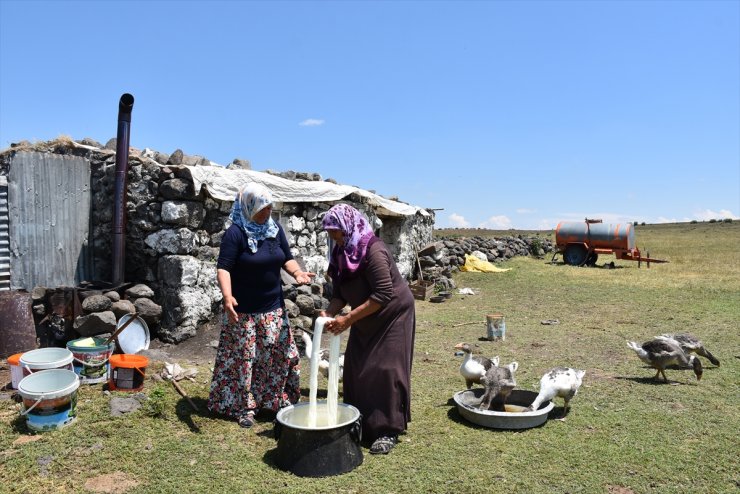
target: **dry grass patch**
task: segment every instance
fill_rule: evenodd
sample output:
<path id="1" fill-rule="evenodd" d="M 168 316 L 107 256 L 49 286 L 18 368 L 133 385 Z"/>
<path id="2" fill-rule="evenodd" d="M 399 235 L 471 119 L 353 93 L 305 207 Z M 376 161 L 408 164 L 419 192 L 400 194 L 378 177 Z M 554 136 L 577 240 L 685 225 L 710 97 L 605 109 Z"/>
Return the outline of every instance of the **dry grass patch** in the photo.
<path id="1" fill-rule="evenodd" d="M 85 488 L 96 493 L 101 493 L 122 494 L 128 492 L 133 488 L 139 485 L 139 482 L 130 476 L 123 472 L 114 472 L 114 473 L 103 475 L 88 479 L 85 483 Z"/>

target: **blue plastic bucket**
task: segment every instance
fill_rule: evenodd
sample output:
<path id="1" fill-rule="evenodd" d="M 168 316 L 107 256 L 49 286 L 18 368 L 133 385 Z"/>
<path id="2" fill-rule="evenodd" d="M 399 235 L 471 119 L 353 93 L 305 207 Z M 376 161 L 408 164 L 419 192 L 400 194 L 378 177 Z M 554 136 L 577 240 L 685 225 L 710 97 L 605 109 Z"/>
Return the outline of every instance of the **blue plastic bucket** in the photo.
<path id="1" fill-rule="evenodd" d="M 106 338 L 91 337 L 73 340 L 67 343 L 67 349 L 73 354 L 73 364 L 74 370 L 80 378 L 81 384 L 90 384 L 103 383 L 108 381 L 110 369 L 109 359 L 115 349 L 116 343 L 113 341 L 105 345 Z"/>
<path id="2" fill-rule="evenodd" d="M 54 369 L 35 372 L 25 377 L 20 381 L 18 390 L 23 400 L 23 408 L 21 415 L 25 416 L 28 428 L 38 431 L 54 430 L 70 424 L 76 419 L 76 410 L 77 392 L 80 383 L 78 375 L 71 370 Z"/>
<path id="3" fill-rule="evenodd" d="M 65 348 L 49 347 L 29 351 L 22 354 L 19 361 L 22 369 L 24 377 L 32 373 L 43 370 L 62 369 L 73 371 L 73 356 L 71 352 Z"/>

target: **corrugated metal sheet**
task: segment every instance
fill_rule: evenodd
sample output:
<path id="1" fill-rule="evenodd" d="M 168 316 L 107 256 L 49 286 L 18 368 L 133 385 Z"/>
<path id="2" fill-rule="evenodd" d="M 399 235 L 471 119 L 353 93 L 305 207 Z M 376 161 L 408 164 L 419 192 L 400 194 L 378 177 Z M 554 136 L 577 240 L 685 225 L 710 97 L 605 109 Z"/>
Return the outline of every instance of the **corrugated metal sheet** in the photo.
<path id="1" fill-rule="evenodd" d="M 7 176 L 0 176 L 0 290 L 10 290 L 10 261 L 9 238 L 8 198 Z"/>
<path id="2" fill-rule="evenodd" d="M 83 158 L 32 152 L 22 152 L 15 155 L 11 163 L 8 178 L 9 242 L 10 250 L 10 283 L 12 289 L 31 289 L 36 286 L 58 287 L 63 286 L 76 286 L 85 276 L 86 267 L 91 264 L 87 247 L 90 211 L 90 162 Z"/>

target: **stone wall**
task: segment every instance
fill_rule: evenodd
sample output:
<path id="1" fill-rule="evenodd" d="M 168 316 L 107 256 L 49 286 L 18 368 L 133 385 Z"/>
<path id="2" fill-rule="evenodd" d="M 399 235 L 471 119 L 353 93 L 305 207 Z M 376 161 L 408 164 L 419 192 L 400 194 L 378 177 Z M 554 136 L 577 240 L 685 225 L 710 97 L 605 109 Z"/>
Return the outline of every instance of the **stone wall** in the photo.
<path id="1" fill-rule="evenodd" d="M 433 280 L 440 290 L 449 290 L 456 287 L 452 277 L 465 263 L 465 255 L 474 255 L 480 259 L 493 263 L 504 261 L 516 256 L 532 256 L 540 258 L 556 249 L 550 239 L 539 235 L 527 236 L 518 235 L 493 238 L 486 238 L 478 236 L 470 237 L 443 237 L 424 246 L 419 253 L 419 264 L 424 280 Z"/>
<path id="2" fill-rule="evenodd" d="M 227 226 L 232 201 L 221 201 L 209 196 L 205 190 L 196 191 L 186 166 L 213 166 L 209 160 L 198 156 L 189 156 L 178 150 L 170 155 L 147 149 L 140 151 L 132 149 L 129 158 L 126 211 L 127 219 L 125 257 L 125 282 L 145 284 L 154 291 L 153 300 L 162 306 L 161 321 L 151 331 L 164 341 L 177 343 L 195 335 L 198 327 L 220 313 L 221 294 L 216 282 L 216 264 L 221 239 Z M 304 269 L 318 274 L 313 286 L 294 286 L 292 278 L 284 274 L 283 287 L 291 320 L 295 328 L 310 328 L 316 310 L 326 307 L 331 288 L 324 280 L 329 248 L 327 236 L 320 228 L 321 215 L 335 203 L 282 203 L 273 213 L 286 231 L 292 252 Z M 111 251 L 115 165 L 115 138 L 104 146 L 88 138 L 78 142 L 63 140 L 33 144 L 26 142 L 14 144 L 0 155 L 0 174 L 6 175 L 14 152 L 31 151 L 76 155 L 90 161 L 92 200 L 89 242 L 93 252 L 94 280 L 110 280 L 112 268 Z M 416 250 L 433 239 L 434 214 L 379 218 L 363 197 L 353 194 L 340 201 L 349 203 L 366 213 L 392 251 L 404 276 L 411 278 L 415 270 Z M 270 172 L 296 181 L 321 180 L 321 175 L 291 172 Z M 250 167 L 244 160 L 235 160 L 227 168 Z"/>

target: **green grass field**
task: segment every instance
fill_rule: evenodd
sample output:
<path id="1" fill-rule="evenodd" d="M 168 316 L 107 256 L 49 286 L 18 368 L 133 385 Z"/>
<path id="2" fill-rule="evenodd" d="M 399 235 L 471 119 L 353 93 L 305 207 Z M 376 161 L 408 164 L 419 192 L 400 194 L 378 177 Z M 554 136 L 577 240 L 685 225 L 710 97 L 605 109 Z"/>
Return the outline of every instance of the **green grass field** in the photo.
<path id="1" fill-rule="evenodd" d="M 144 390 L 166 415 L 158 418 L 141 411 L 117 419 L 109 416 L 109 399 L 99 385 L 80 388 L 77 422 L 66 429 L 37 435 L 29 434 L 14 402 L 0 400 L 0 492 L 294 492 L 390 493 L 394 492 L 619 493 L 738 492 L 740 485 L 738 462 L 740 333 L 740 222 L 639 226 L 636 231 L 637 246 L 671 262 L 638 269 L 637 262 L 615 261 L 616 269 L 572 267 L 532 258 L 517 258 L 501 265 L 511 270 L 497 274 L 456 273 L 457 286 L 474 288 L 476 295 L 458 295 L 442 304 L 417 301 L 417 333 L 412 383 L 412 424 L 394 451 L 386 458 L 365 454 L 364 463 L 350 473 L 325 479 L 300 478 L 273 467 L 271 460 L 276 445 L 270 422 L 260 422 L 251 430 L 240 429 L 235 423 L 193 412 L 169 384 L 148 380 Z M 518 388 L 535 390 L 542 374 L 557 365 L 586 369 L 583 384 L 565 421 L 550 420 L 539 428 L 522 431 L 498 431 L 472 425 L 460 417 L 450 397 L 464 387 L 453 345 L 464 340 L 474 345 L 477 353 L 519 363 Z M 672 385 L 653 381 L 654 370 L 646 367 L 626 345 L 626 339 L 642 342 L 659 333 L 691 331 L 722 361 L 719 368 L 704 360 L 705 374 L 698 384 L 691 371 L 666 370 Z M 506 317 L 506 341 L 480 341 L 485 334 L 485 315 L 501 311 Z M 202 365 L 196 382 L 182 385 L 204 410 L 211 370 Z M 547 318 L 560 320 L 558 325 L 541 325 Z M 561 413 L 562 401 L 556 398 L 554 414 Z M 601 256 L 599 266 L 614 259 L 610 256 Z"/>

